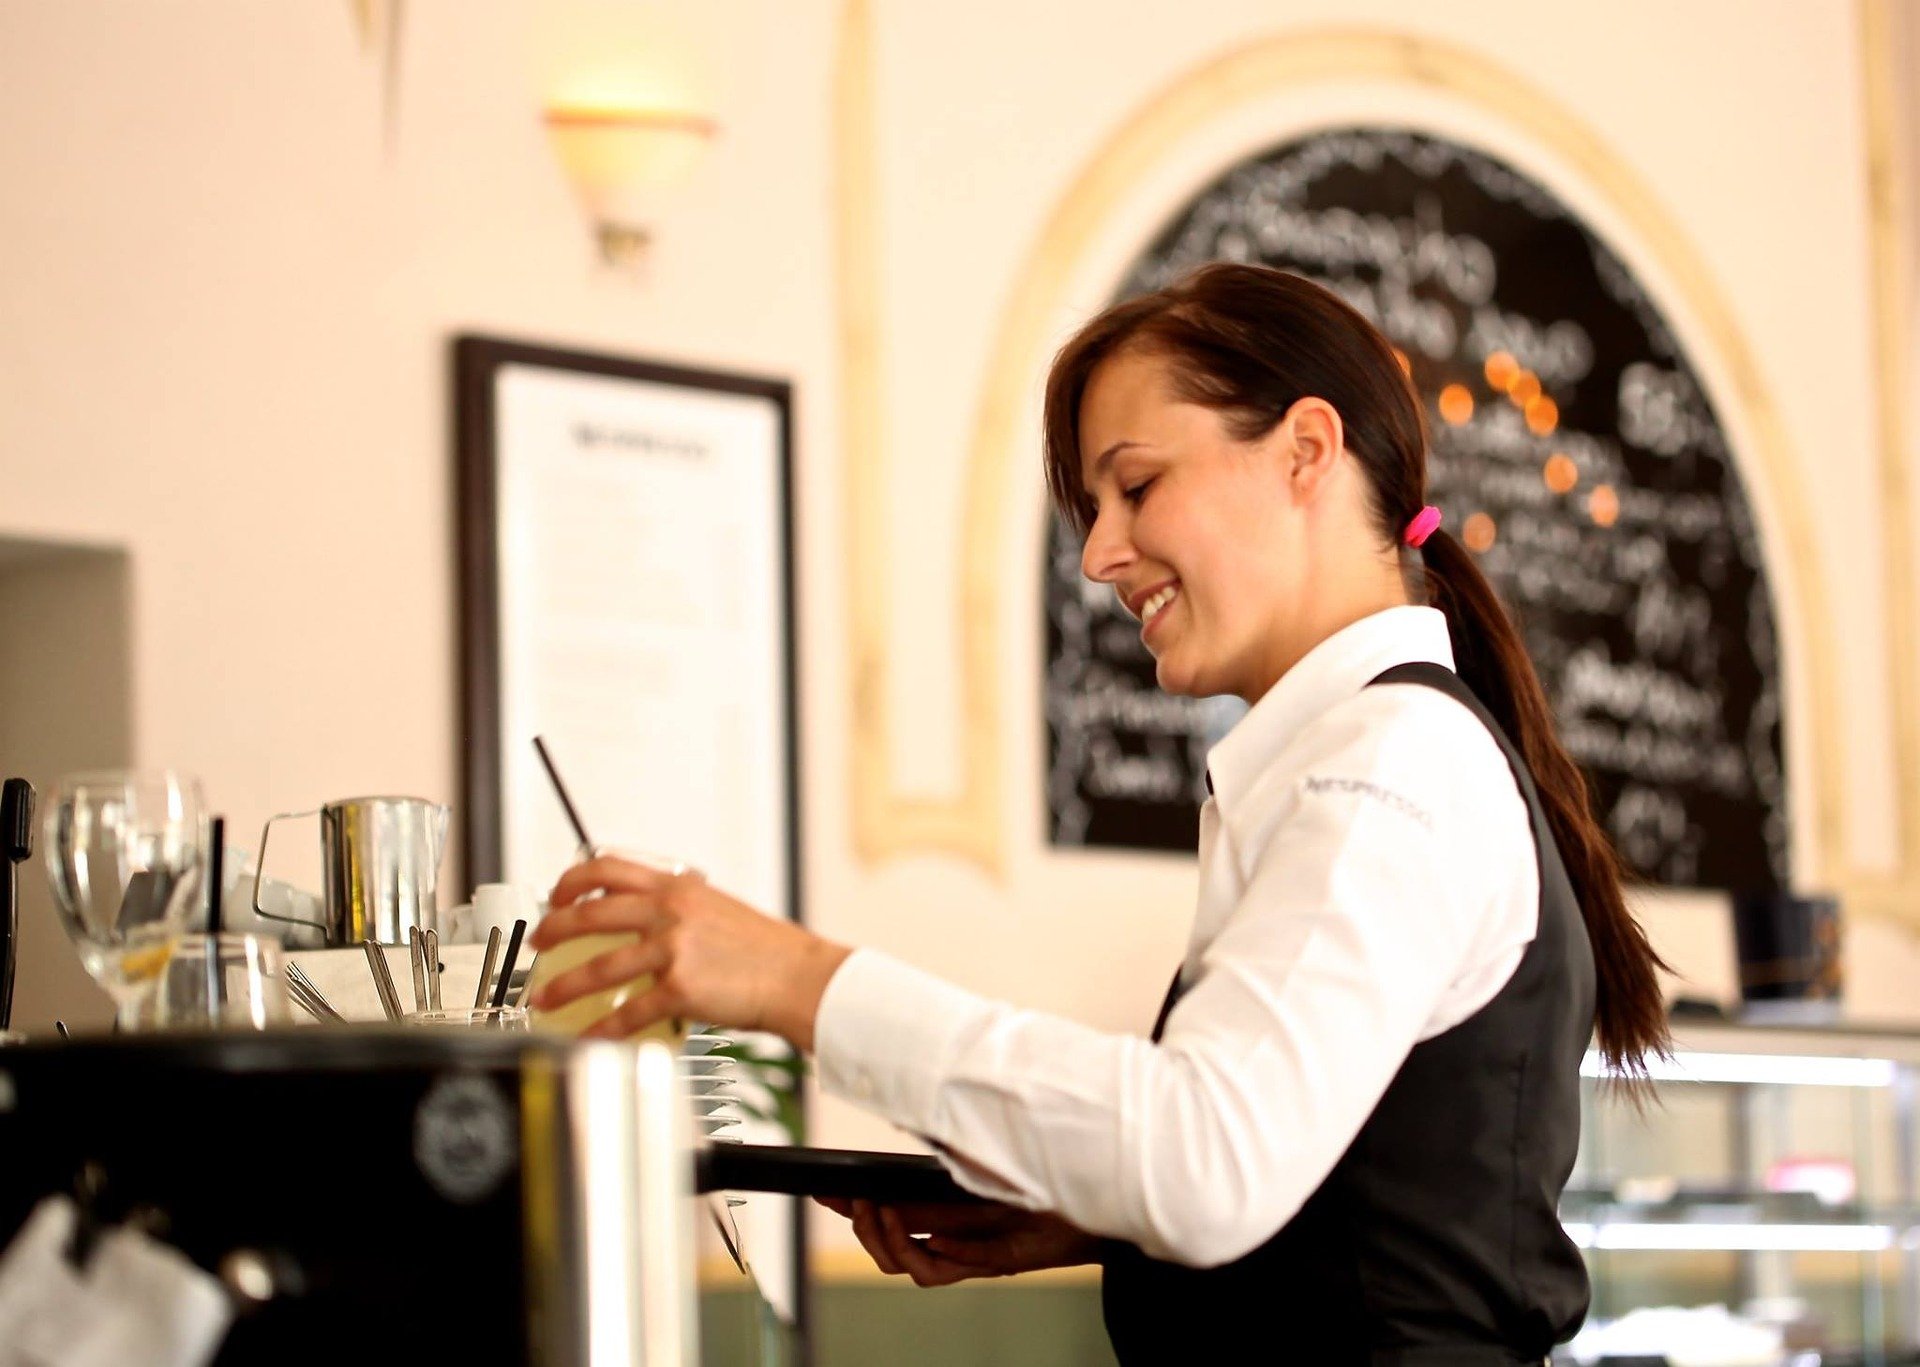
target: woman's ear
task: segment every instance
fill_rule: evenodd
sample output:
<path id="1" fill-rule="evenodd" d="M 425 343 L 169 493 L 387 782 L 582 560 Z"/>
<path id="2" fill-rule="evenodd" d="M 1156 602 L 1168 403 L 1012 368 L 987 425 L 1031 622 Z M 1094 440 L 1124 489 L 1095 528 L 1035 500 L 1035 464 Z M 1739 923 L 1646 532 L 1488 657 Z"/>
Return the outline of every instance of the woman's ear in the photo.
<path id="1" fill-rule="evenodd" d="M 1325 400 L 1309 396 L 1296 401 L 1288 410 L 1276 432 L 1282 439 L 1282 454 L 1289 485 L 1296 498 L 1303 502 L 1311 501 L 1325 485 L 1343 451 L 1343 423 L 1336 409 Z"/>

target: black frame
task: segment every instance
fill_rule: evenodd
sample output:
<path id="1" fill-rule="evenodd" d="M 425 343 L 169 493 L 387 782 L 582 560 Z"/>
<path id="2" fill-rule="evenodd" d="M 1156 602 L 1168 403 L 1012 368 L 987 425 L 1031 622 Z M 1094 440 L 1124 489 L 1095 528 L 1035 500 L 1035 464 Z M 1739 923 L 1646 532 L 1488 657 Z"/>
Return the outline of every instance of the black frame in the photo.
<path id="1" fill-rule="evenodd" d="M 460 335 L 453 343 L 459 644 L 460 804 L 464 831 L 461 887 L 497 880 L 501 869 L 503 827 L 500 734 L 501 655 L 499 609 L 496 376 L 508 364 L 627 379 L 764 398 L 777 407 L 779 448 L 775 476 L 780 544 L 775 559 L 782 572 L 783 680 L 787 824 L 787 900 L 793 922 L 805 925 L 801 896 L 796 582 L 792 485 L 792 385 L 783 380 L 667 364 L 478 335 Z M 811 1282 L 807 1261 L 806 1210 L 796 1201 L 793 1237 L 795 1324 L 802 1364 L 811 1361 Z"/>

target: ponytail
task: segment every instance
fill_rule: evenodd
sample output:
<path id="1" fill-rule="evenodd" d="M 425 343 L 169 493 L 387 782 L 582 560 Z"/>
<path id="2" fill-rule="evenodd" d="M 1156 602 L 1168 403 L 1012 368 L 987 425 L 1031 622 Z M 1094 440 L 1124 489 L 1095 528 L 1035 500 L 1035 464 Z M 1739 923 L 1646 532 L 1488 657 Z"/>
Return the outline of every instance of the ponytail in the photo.
<path id="1" fill-rule="evenodd" d="M 1459 675 L 1489 710 L 1519 750 L 1533 778 L 1540 803 L 1581 909 L 1592 948 L 1597 978 L 1596 1030 L 1601 1050 L 1611 1070 L 1643 1081 L 1647 1054 L 1666 1054 L 1670 1040 L 1656 970 L 1666 967 L 1625 905 L 1619 857 L 1595 816 L 1587 780 L 1557 737 L 1545 693 L 1510 616 L 1468 551 L 1444 530 L 1437 530 L 1422 546 L 1428 601 L 1446 616 Z"/>
<path id="2" fill-rule="evenodd" d="M 1335 294 L 1296 275 L 1257 266 L 1215 262 L 1160 290 L 1116 304 L 1083 326 L 1058 353 L 1047 380 L 1044 425 L 1048 484 L 1057 508 L 1084 535 L 1097 512 L 1081 476 L 1078 423 L 1081 399 L 1098 364 L 1127 347 L 1151 348 L 1171 359 L 1182 397 L 1219 411 L 1232 437 L 1251 441 L 1272 428 L 1298 399 L 1311 394 L 1329 401 L 1343 418 L 1345 443 L 1370 482 L 1381 546 L 1397 545 L 1408 520 L 1425 505 L 1428 424 L 1399 354 L 1376 328 Z M 1497 719 L 1526 762 L 1586 924 L 1597 976 L 1596 1028 L 1601 1050 L 1613 1071 L 1643 1082 L 1647 1054 L 1665 1054 L 1669 1039 L 1656 971 L 1666 967 L 1624 904 L 1621 864 L 1597 818 L 1585 778 L 1557 737 L 1544 692 L 1511 618 L 1465 548 L 1443 530 L 1424 542 L 1426 596 L 1447 618 L 1459 674 Z"/>

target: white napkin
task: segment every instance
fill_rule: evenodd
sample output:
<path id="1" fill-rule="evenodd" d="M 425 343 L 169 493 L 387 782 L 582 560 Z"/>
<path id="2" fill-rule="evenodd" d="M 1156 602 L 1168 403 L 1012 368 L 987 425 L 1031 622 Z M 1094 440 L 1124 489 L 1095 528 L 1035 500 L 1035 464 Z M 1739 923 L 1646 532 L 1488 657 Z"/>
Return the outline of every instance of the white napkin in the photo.
<path id="1" fill-rule="evenodd" d="M 174 1250 L 137 1231 L 117 1228 L 102 1235 L 86 1268 L 76 1269 L 66 1257 L 79 1216 L 67 1197 L 42 1200 L 0 1260 L 0 1367 L 203 1367 L 213 1359 L 231 1319 L 231 1304 L 221 1284 Z"/>

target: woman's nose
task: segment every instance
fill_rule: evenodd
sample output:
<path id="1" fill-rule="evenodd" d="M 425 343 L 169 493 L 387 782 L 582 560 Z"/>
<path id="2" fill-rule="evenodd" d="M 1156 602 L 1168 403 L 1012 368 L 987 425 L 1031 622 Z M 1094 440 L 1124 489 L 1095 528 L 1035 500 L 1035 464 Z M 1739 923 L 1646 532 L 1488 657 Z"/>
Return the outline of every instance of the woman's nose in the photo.
<path id="1" fill-rule="evenodd" d="M 1113 521 L 1105 516 L 1098 516 L 1089 530 L 1083 546 L 1082 573 L 1089 580 L 1100 583 L 1113 582 L 1131 557 L 1131 544 Z"/>

